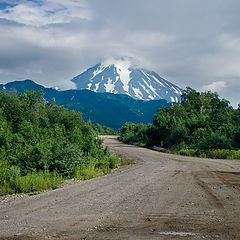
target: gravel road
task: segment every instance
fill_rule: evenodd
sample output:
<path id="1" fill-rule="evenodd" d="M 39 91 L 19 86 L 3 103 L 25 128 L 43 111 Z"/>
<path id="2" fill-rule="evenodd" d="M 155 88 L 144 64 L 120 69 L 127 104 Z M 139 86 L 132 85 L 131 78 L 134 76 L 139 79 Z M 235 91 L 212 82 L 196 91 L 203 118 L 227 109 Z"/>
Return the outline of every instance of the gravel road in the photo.
<path id="1" fill-rule="evenodd" d="M 135 160 L 136 164 L 115 170 L 111 174 L 86 181 L 77 182 L 52 191 L 48 191 L 32 196 L 24 195 L 0 198 L 0 240 L 5 239 L 9 240 L 16 239 L 26 240 L 33 239 L 112 239 L 150 240 L 159 239 L 221 239 L 225 240 L 240 239 L 240 160 L 214 160 L 193 158 L 161 153 L 121 143 L 113 136 L 104 136 L 104 143 L 111 151 L 121 154 L 126 157 Z"/>

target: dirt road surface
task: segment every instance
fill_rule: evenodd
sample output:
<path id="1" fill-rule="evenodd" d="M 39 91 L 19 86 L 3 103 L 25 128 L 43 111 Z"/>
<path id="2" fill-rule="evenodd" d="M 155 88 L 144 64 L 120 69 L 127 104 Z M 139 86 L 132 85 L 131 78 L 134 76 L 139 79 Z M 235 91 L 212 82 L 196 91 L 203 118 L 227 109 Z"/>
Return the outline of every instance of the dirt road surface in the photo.
<path id="1" fill-rule="evenodd" d="M 136 164 L 113 171 L 111 174 L 86 181 L 75 183 L 53 191 L 48 191 L 37 195 L 6 198 L 0 198 L 0 240 L 5 239 L 9 240 L 16 239 L 26 240 L 33 239 L 112 239 L 129 239 L 133 240 L 144 239 L 150 240 L 159 239 L 221 239 L 225 240 L 240 239 L 240 160 L 215 160 L 191 158 L 157 152 L 120 143 L 114 136 L 104 136 L 104 143 L 110 150 L 135 160 Z"/>

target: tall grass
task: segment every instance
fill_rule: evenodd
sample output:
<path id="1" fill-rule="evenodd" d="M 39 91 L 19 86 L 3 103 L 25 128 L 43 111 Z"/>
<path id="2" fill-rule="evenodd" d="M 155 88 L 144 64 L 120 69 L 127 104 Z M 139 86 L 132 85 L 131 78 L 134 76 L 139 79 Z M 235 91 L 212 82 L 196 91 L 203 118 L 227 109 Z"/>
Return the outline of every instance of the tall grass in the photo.
<path id="1" fill-rule="evenodd" d="M 129 165 L 135 164 L 135 161 L 132 159 L 128 159 L 122 156 L 120 156 L 119 159 L 119 166 L 122 167 Z"/>
<path id="2" fill-rule="evenodd" d="M 27 193 L 45 190 L 46 189 L 54 189 L 58 187 L 66 178 L 62 177 L 62 176 L 55 173 L 51 173 L 48 171 L 34 171 L 23 176 L 21 174 L 20 168 L 16 166 L 9 166 L 8 163 L 0 160 L 0 196 L 2 195 L 20 193 Z M 81 180 L 85 180 L 93 178 L 104 175 L 108 173 L 113 169 L 118 166 L 122 166 L 127 165 L 134 163 L 134 161 L 120 158 L 116 155 L 112 155 L 108 157 L 104 157 L 98 162 L 93 157 L 88 164 L 79 166 L 76 167 L 72 177 Z"/>
<path id="3" fill-rule="evenodd" d="M 47 189 L 54 189 L 58 187 L 62 182 L 63 184 L 63 177 L 59 176 L 54 173 L 50 173 L 47 171 L 42 171 L 29 173 L 25 176 L 21 176 L 20 171 L 20 169 L 16 166 L 9 166 L 5 164 L 0 164 L 0 195 L 19 193 L 28 193 L 36 191 L 39 191 Z"/>
<path id="4" fill-rule="evenodd" d="M 175 151 L 170 151 L 171 153 L 178 154 L 186 156 L 200 157 L 203 158 L 222 159 L 239 159 L 240 161 L 240 150 L 219 149 L 209 150 L 204 150 L 186 149 L 181 149 L 183 150 Z"/>
<path id="5" fill-rule="evenodd" d="M 74 177 L 77 179 L 84 180 L 86 180 L 99 176 L 109 173 L 113 169 L 117 167 L 118 163 L 118 156 L 114 155 L 112 155 L 108 158 L 103 158 L 100 162 L 96 164 L 95 161 L 91 161 L 88 165 L 83 165 L 79 167 L 76 168 L 75 171 Z"/>
<path id="6" fill-rule="evenodd" d="M 84 165 L 82 166 L 77 168 L 75 171 L 75 176 L 73 176 L 77 179 L 82 180 L 87 180 L 93 178 L 94 178 L 103 174 L 103 172 L 98 168 L 96 168 L 94 164 L 90 164 L 86 166 Z"/>

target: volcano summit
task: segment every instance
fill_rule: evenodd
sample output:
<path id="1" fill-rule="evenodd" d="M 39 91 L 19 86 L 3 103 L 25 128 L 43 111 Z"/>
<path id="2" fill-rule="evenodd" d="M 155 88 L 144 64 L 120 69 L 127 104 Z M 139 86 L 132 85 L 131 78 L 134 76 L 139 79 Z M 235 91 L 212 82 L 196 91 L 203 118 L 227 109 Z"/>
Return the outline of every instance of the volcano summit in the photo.
<path id="1" fill-rule="evenodd" d="M 157 73 L 141 68 L 131 67 L 123 61 L 114 61 L 116 62 L 97 64 L 97 65 L 86 70 L 86 71 L 75 77 L 71 80 L 77 85 L 77 89 L 87 89 L 96 92 L 105 92 L 117 94 L 125 94 L 135 99 L 144 100 L 146 101 L 153 100 L 165 99 L 169 102 L 177 102 L 181 101 L 182 89 L 159 76 Z"/>

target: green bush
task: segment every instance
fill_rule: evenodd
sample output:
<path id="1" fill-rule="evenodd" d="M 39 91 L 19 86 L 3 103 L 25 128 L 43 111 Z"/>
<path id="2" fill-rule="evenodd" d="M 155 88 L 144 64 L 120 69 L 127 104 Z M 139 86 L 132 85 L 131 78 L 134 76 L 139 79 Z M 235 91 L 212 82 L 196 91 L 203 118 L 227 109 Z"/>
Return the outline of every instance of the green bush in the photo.
<path id="1" fill-rule="evenodd" d="M 16 166 L 7 166 L 6 164 L 4 167 L 2 163 L 0 171 L 0 187 L 1 191 L 0 192 L 3 196 L 5 194 L 22 193 L 27 193 L 37 191 L 39 191 L 51 188 L 54 189 L 58 187 L 63 181 L 62 177 L 55 174 L 56 173 L 51 173 L 42 171 L 30 173 L 24 176 L 21 176 L 20 172 L 20 168 Z"/>
<path id="2" fill-rule="evenodd" d="M 122 167 L 125 166 L 135 164 L 135 161 L 131 159 L 129 159 L 121 158 L 120 161 L 119 165 Z"/>
<path id="3" fill-rule="evenodd" d="M 149 125 L 139 124 L 135 124 L 130 122 L 125 124 L 118 130 L 118 132 L 122 141 L 126 143 L 135 142 L 146 144 L 148 141 L 147 130 L 148 132 Z"/>
<path id="4" fill-rule="evenodd" d="M 127 123 L 118 130 L 122 141 L 127 143 L 132 142 L 141 142 L 150 147 L 159 147 L 169 149 L 173 152 L 188 156 L 195 156 L 217 158 L 239 158 L 238 151 L 240 147 L 240 104 L 238 109 L 234 109 L 230 106 L 228 101 L 224 99 L 220 99 L 217 93 L 207 92 L 200 93 L 188 86 L 182 95 L 182 103 L 173 104 L 171 107 L 163 107 L 159 109 L 157 114 L 154 115 L 153 124 L 145 125 L 139 124 Z"/>
<path id="5" fill-rule="evenodd" d="M 110 155 L 109 162 L 109 168 L 112 169 L 116 168 L 118 164 L 118 156 L 116 155 L 112 155 L 111 157 Z"/>
<path id="6" fill-rule="evenodd" d="M 219 149 L 215 150 L 209 150 L 207 153 L 207 157 L 211 158 L 220 159 L 240 159 L 240 150 L 236 150 L 222 149 Z"/>
<path id="7" fill-rule="evenodd" d="M 176 152 L 179 154 L 185 156 L 197 156 L 197 150 L 191 149 L 182 149 Z"/>
<path id="8" fill-rule="evenodd" d="M 182 150 L 175 151 L 171 151 L 171 153 L 177 154 L 185 156 L 189 156 L 196 157 L 204 158 L 223 159 L 240 159 L 240 150 L 219 149 L 211 150 L 203 150 L 187 149 L 180 149 Z"/>
<path id="9" fill-rule="evenodd" d="M 91 163 L 86 166 L 87 165 L 82 165 L 81 167 L 77 167 L 75 170 L 75 175 L 73 176 L 77 179 L 82 180 L 87 180 L 93 178 L 94 178 L 103 174 L 103 173 L 100 169 L 96 167 L 95 163 L 91 162 Z"/>
<path id="10" fill-rule="evenodd" d="M 240 159 L 240 150 L 235 150 L 237 151 L 231 150 L 230 153 L 227 158 L 230 159 Z"/>
<path id="11" fill-rule="evenodd" d="M 95 132 L 99 135 L 116 135 L 116 132 L 111 128 L 104 126 L 103 126 L 99 124 L 93 124 L 92 126 Z"/>
<path id="12" fill-rule="evenodd" d="M 97 137 L 98 133 L 90 122 L 87 123 L 83 121 L 81 112 L 69 111 L 62 107 L 59 107 L 52 101 L 45 103 L 42 92 L 29 91 L 19 96 L 16 92 L 0 92 L 0 190 L 1 193 L 10 193 L 36 191 L 48 188 L 55 188 L 64 179 L 71 178 L 76 175 L 76 170 L 81 171 L 86 178 L 97 175 L 106 173 L 116 166 L 116 158 L 110 156 L 107 150 L 102 148 L 101 142 Z M 108 129 L 97 124 L 95 127 L 104 131 L 111 131 Z"/>

